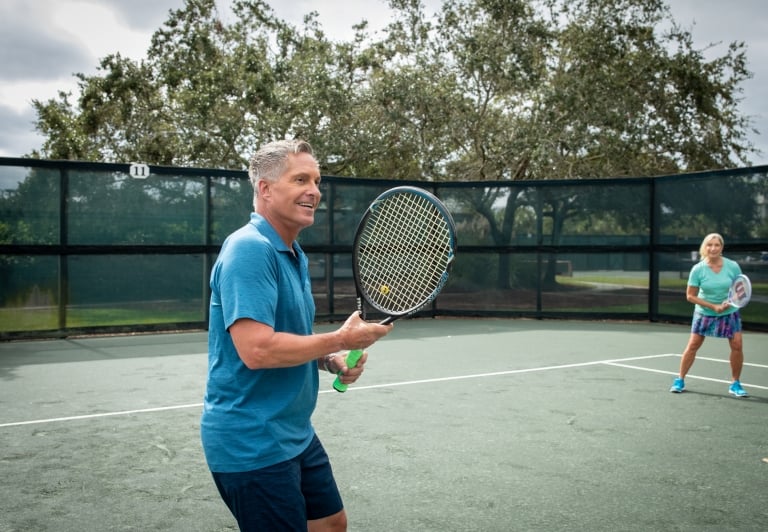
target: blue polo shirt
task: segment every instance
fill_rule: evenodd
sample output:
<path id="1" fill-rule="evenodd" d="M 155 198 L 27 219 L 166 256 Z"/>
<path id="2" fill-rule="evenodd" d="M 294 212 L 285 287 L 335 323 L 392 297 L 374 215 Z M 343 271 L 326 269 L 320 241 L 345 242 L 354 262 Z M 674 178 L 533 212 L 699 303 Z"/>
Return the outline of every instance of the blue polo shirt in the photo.
<path id="1" fill-rule="evenodd" d="M 201 423 L 201 437 L 207 462 L 212 472 L 243 472 L 266 467 L 295 457 L 305 450 L 314 435 L 310 419 L 316 405 L 319 383 L 317 364 L 313 361 L 287 368 L 252 370 L 246 367 L 237 354 L 228 329 L 238 319 L 247 318 L 266 324 L 276 331 L 305 335 L 312 334 L 315 308 L 311 292 L 307 257 L 296 242 L 290 250 L 268 222 L 258 214 L 252 213 L 249 223 L 229 236 L 224 243 L 212 271 L 210 283 L 211 288 L 209 336 L 208 376 Z"/>

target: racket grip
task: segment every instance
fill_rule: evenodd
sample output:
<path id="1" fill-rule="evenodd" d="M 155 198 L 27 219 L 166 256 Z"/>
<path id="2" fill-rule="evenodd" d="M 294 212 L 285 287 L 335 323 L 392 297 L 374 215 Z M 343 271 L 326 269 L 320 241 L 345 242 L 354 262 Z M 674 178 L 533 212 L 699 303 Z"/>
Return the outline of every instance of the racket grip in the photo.
<path id="1" fill-rule="evenodd" d="M 354 367 L 362 356 L 364 352 L 361 350 L 351 350 L 348 354 L 345 360 L 345 363 L 348 368 Z M 333 388 L 339 392 L 344 392 L 348 389 L 348 385 L 341 382 L 340 378 L 341 372 L 339 372 L 333 384 Z"/>

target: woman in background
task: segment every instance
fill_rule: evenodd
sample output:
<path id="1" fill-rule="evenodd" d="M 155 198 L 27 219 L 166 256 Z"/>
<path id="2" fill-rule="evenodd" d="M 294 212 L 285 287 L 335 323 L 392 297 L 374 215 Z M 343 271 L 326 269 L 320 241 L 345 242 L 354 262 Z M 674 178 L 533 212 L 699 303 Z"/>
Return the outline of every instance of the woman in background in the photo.
<path id="1" fill-rule="evenodd" d="M 730 362 L 732 381 L 728 392 L 735 397 L 748 397 L 747 393 L 740 384 L 740 379 L 743 363 L 742 325 L 739 310 L 727 302 L 728 293 L 733 280 L 742 273 L 738 263 L 723 256 L 724 240 L 720 234 L 712 233 L 703 238 L 699 251 L 701 260 L 693 266 L 689 275 L 686 295 L 687 301 L 695 305 L 692 321 L 691 334 L 682 356 L 678 377 L 674 379 L 670 392 L 680 393 L 685 390 L 684 379 L 694 362 L 697 353 L 706 337 L 727 338 L 730 346 Z"/>

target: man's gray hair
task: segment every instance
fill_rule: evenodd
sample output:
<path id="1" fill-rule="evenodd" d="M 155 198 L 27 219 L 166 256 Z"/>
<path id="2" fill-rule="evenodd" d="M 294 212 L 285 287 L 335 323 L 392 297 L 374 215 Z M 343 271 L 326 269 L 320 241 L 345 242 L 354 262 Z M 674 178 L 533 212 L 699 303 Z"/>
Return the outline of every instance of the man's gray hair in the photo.
<path id="1" fill-rule="evenodd" d="M 258 192 L 258 182 L 262 180 L 273 182 L 279 178 L 286 166 L 287 160 L 290 155 L 304 153 L 314 156 L 312 148 L 308 142 L 298 139 L 291 140 L 280 140 L 271 142 L 264 145 L 252 156 L 249 166 L 249 177 L 254 190 L 254 202 Z"/>

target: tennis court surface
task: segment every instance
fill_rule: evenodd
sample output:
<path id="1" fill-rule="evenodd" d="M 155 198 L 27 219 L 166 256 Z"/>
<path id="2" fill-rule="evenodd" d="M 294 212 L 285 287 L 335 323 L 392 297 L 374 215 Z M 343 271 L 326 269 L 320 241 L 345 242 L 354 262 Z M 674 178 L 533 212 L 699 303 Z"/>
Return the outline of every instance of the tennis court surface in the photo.
<path id="1" fill-rule="evenodd" d="M 422 319 L 397 322 L 394 331 L 370 350 L 365 376 L 344 395 L 331 390 L 332 375 L 321 374 L 322 391 L 313 422 L 331 458 L 347 509 L 351 531 L 768 531 L 768 430 L 768 335 L 746 331 L 743 383 L 751 397 L 739 400 L 728 395 L 727 341 L 707 339 L 680 395 L 668 392 L 688 335 L 688 327 L 668 324 L 476 319 Z M 206 333 L 183 333 L 0 343 L 0 531 L 232 531 L 236 524 L 217 495 L 204 461 L 198 431 L 206 368 Z"/>

